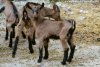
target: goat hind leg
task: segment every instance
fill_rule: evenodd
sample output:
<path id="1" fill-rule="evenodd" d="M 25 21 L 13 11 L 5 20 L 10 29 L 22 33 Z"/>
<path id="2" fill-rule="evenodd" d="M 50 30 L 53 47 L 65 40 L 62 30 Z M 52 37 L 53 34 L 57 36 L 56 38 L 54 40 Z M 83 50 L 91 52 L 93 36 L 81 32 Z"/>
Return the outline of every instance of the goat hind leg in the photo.
<path id="1" fill-rule="evenodd" d="M 66 65 L 66 62 L 68 58 L 69 45 L 67 43 L 67 38 L 69 38 L 65 35 L 68 33 L 68 28 L 64 27 L 63 27 L 61 31 L 59 37 L 60 35 L 60 40 L 62 44 L 62 46 L 64 50 L 64 54 L 63 61 L 61 63 L 62 65 Z"/>
<path id="2" fill-rule="evenodd" d="M 72 38 L 68 38 L 68 43 L 70 47 L 71 51 L 70 52 L 69 58 L 66 60 L 69 62 L 71 62 L 73 58 L 75 50 L 75 46 L 72 42 Z"/>
<path id="3" fill-rule="evenodd" d="M 61 63 L 62 65 L 66 65 L 66 62 L 68 58 L 68 53 L 69 49 L 67 44 L 66 39 L 61 39 L 61 42 L 64 50 L 64 54 L 63 61 Z"/>

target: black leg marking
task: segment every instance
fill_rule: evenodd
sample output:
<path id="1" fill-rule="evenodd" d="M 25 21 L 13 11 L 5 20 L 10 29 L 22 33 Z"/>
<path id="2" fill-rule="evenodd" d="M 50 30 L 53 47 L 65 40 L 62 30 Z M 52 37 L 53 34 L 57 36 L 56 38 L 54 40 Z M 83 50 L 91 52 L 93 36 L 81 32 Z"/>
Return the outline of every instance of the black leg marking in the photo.
<path id="1" fill-rule="evenodd" d="M 71 62 L 74 55 L 75 49 L 75 44 L 72 48 L 71 46 L 71 51 L 69 57 L 67 61 L 70 62 Z"/>
<path id="2" fill-rule="evenodd" d="M 44 46 L 45 52 L 44 59 L 48 59 L 49 54 L 48 51 L 48 46 Z"/>
<path id="3" fill-rule="evenodd" d="M 10 36 L 9 47 L 12 48 L 12 42 L 13 36 L 13 32 L 10 32 Z"/>
<path id="4" fill-rule="evenodd" d="M 70 34 L 68 39 L 68 43 L 70 47 L 71 51 L 69 57 L 67 61 L 70 62 L 71 62 L 74 55 L 75 50 L 75 46 L 72 42 L 72 34 Z"/>
<path id="5" fill-rule="evenodd" d="M 66 62 L 68 57 L 68 53 L 69 49 L 68 49 L 64 51 L 64 55 L 63 60 L 61 63 L 62 65 L 66 65 Z"/>
<path id="6" fill-rule="evenodd" d="M 0 13 L 2 13 L 5 9 L 4 5 L 0 10 Z"/>
<path id="7" fill-rule="evenodd" d="M 8 40 L 9 33 L 7 27 L 6 30 L 5 40 Z"/>
<path id="8" fill-rule="evenodd" d="M 35 37 L 35 33 L 34 31 L 33 38 L 33 42 L 32 40 L 33 45 L 36 45 Z"/>
<path id="9" fill-rule="evenodd" d="M 13 29 L 13 35 L 12 35 L 14 39 L 15 37 L 15 26 Z"/>
<path id="10" fill-rule="evenodd" d="M 43 48 L 39 49 L 39 56 L 38 63 L 41 63 L 42 62 L 43 54 Z"/>
<path id="11" fill-rule="evenodd" d="M 26 38 L 26 36 L 24 32 L 23 31 L 21 32 L 24 39 Z"/>
<path id="12" fill-rule="evenodd" d="M 14 58 L 17 50 L 18 40 L 19 42 L 19 37 L 16 37 L 15 40 L 14 49 L 13 47 L 12 57 Z"/>
<path id="13" fill-rule="evenodd" d="M 48 51 L 48 47 L 49 39 L 46 39 L 44 42 L 44 48 L 45 52 L 44 59 L 48 59 L 49 54 Z"/>
<path id="14" fill-rule="evenodd" d="M 29 47 L 30 53 L 33 53 L 34 51 L 32 47 L 32 39 L 28 36 Z"/>

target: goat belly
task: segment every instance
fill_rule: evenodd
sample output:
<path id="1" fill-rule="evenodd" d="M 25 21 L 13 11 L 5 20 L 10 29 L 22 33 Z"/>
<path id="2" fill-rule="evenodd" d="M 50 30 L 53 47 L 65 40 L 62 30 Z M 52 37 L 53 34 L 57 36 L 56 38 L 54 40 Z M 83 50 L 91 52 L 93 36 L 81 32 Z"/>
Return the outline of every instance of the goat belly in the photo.
<path id="1" fill-rule="evenodd" d="M 55 35 L 52 35 L 48 38 L 53 39 L 57 39 L 55 40 L 60 39 L 60 37 Z"/>

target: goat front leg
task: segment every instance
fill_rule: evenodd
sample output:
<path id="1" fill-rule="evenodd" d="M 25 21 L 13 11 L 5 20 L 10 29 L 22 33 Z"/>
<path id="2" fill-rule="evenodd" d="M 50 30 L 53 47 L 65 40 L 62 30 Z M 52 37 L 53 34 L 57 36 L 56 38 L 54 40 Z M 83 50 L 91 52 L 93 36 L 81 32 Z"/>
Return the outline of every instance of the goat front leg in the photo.
<path id="1" fill-rule="evenodd" d="M 15 37 L 15 27 L 11 28 L 14 30 L 12 31 L 13 33 L 12 35 L 14 39 Z"/>
<path id="2" fill-rule="evenodd" d="M 34 30 L 33 36 L 33 40 L 32 41 L 33 45 L 36 45 L 35 36 L 35 32 Z"/>
<path id="3" fill-rule="evenodd" d="M 22 36 L 25 40 L 26 36 L 25 33 L 22 31 L 21 34 L 22 32 Z"/>
<path id="4" fill-rule="evenodd" d="M 13 30 L 12 32 L 11 30 L 10 35 L 9 47 L 12 48 L 12 44 L 13 36 Z"/>
<path id="5" fill-rule="evenodd" d="M 7 28 L 6 26 L 6 31 L 5 40 L 8 40 L 9 33 Z"/>
<path id="6" fill-rule="evenodd" d="M 19 37 L 22 29 L 18 29 L 21 27 L 16 26 L 15 29 L 15 40 L 13 49 L 12 56 L 14 58 L 16 54 L 18 42 L 19 42 Z"/>
<path id="7" fill-rule="evenodd" d="M 32 47 L 32 43 L 33 33 L 30 27 L 29 29 L 27 29 L 28 40 L 30 53 L 34 53 L 34 51 Z"/>
<path id="8" fill-rule="evenodd" d="M 43 44 L 43 39 L 40 39 L 39 42 L 39 56 L 38 63 L 41 63 L 42 62 L 43 54 L 43 46 L 44 42 Z"/>
<path id="9" fill-rule="evenodd" d="M 49 56 L 48 49 L 49 38 L 46 38 L 44 42 L 44 48 L 45 52 L 44 59 L 48 59 Z"/>
<path id="10" fill-rule="evenodd" d="M 29 35 L 32 35 L 30 36 L 32 39 L 32 44 L 35 45 L 36 45 L 35 36 L 35 30 L 34 26 L 31 26 L 28 31 L 29 31 Z"/>
<path id="11" fill-rule="evenodd" d="M 15 42 L 12 54 L 12 56 L 14 59 L 16 54 L 17 48 L 17 47 L 19 40 L 19 36 L 18 36 L 16 37 L 15 38 Z"/>
<path id="12" fill-rule="evenodd" d="M 32 47 L 32 39 L 29 35 L 28 37 L 28 40 L 30 53 L 34 53 L 34 51 Z"/>

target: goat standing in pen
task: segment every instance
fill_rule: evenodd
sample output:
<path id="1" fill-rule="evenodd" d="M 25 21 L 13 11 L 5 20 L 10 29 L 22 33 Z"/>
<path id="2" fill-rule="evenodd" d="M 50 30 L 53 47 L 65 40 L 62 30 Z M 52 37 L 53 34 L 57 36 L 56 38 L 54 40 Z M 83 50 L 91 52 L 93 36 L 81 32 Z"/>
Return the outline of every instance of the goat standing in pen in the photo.
<path id="1" fill-rule="evenodd" d="M 0 2 L 4 4 L 4 6 L 0 9 L 0 13 L 4 12 L 3 13 L 5 14 L 6 20 L 6 31 L 5 40 L 8 40 L 8 36 L 10 31 L 10 36 L 9 47 L 12 47 L 12 39 L 15 35 L 15 27 L 18 23 L 19 21 L 19 17 L 18 12 L 16 7 L 13 3 L 12 1 L 14 0 L 9 1 L 11 0 L 0 0 Z M 25 38 L 25 34 L 22 32 L 24 38 Z"/>
<path id="2" fill-rule="evenodd" d="M 48 59 L 49 54 L 48 51 L 48 46 L 49 40 L 50 38 L 54 39 L 56 36 L 56 39 L 60 39 L 60 40 L 62 44 L 62 46 L 64 50 L 64 54 L 63 61 L 61 62 L 64 66 L 66 63 L 66 61 L 72 62 L 71 61 L 74 55 L 75 47 L 75 46 L 72 42 L 72 36 L 76 26 L 76 24 L 74 20 L 65 20 L 57 21 L 53 20 L 55 21 L 44 19 L 44 18 L 40 16 L 41 12 L 44 7 L 44 2 L 40 8 L 36 10 L 37 9 L 33 9 L 31 10 L 35 12 L 33 13 L 34 19 L 33 17 L 34 21 L 35 27 L 36 32 L 35 32 L 37 39 L 39 42 L 39 57 L 38 62 L 41 63 L 42 62 L 43 54 L 43 47 L 44 45 L 45 52 L 44 59 Z M 69 46 L 68 48 L 69 45 L 71 50 L 69 57 L 68 59 L 68 56 Z"/>
<path id="3" fill-rule="evenodd" d="M 32 26 L 32 23 L 35 23 L 30 21 L 28 22 L 22 19 L 21 19 L 19 23 L 16 27 L 16 31 L 15 40 L 14 49 L 13 50 L 12 57 L 15 57 L 16 52 L 17 48 L 17 46 L 19 39 L 20 32 L 24 29 L 22 28 L 28 26 L 29 29 L 30 29 L 31 26 L 26 25 L 28 24 L 26 23 L 31 23 Z M 53 5 L 53 9 L 52 9 L 45 7 L 44 11 L 41 13 L 41 16 L 50 17 L 54 19 L 58 20 L 62 19 L 60 17 L 60 10 L 57 5 Z M 41 6 L 40 4 L 31 2 L 27 2 L 29 3 L 25 3 L 27 4 L 23 7 L 25 7 L 23 11 L 24 11 L 28 14 L 26 18 L 28 18 L 28 16 L 32 18 L 35 18 L 31 16 L 33 16 L 32 12 L 36 11 L 35 10 L 31 11 L 32 10 L 29 10 L 34 8 L 35 9 Z M 29 51 L 32 53 L 33 53 L 33 49 L 31 47 L 33 46 L 31 44 L 32 44 L 31 42 L 32 40 L 33 39 L 33 43 L 34 45 L 35 43 L 35 28 L 34 30 L 33 28 L 29 31 L 27 31 L 31 33 L 28 33 L 31 35 L 28 35 L 28 36 L 33 35 L 31 36 L 31 38 L 29 37 L 28 37 L 29 45 L 30 45 L 31 45 L 32 46 L 28 46 L 30 47 L 28 48 L 32 50 Z M 25 11 L 26 8 L 27 11 Z M 31 34 L 34 33 L 32 34 L 34 34 L 34 35 Z M 34 37 L 32 38 L 32 37 L 33 36 Z M 47 12 L 46 13 L 46 11 L 47 11 Z M 24 17 L 24 14 L 23 15 Z"/>
<path id="4" fill-rule="evenodd" d="M 34 46 L 35 42 L 35 29 L 34 22 L 33 22 L 31 18 L 30 20 L 30 16 L 32 19 L 33 17 L 32 11 L 28 8 L 27 7 L 27 6 L 29 3 L 31 7 L 31 4 L 33 8 L 37 8 L 40 7 L 40 4 L 36 3 L 29 2 L 27 3 L 26 4 L 22 9 L 22 17 L 21 17 L 19 22 L 17 26 L 15 28 L 15 41 L 13 50 L 12 55 L 13 59 L 14 58 L 17 50 L 17 46 L 19 41 L 19 37 L 21 32 L 23 29 L 24 28 L 25 28 L 27 32 L 26 36 L 27 35 L 29 46 L 30 53 L 33 53 L 34 51 L 32 47 L 32 43 Z M 34 5 L 34 6 L 33 7 L 33 5 Z M 24 17 L 23 18 L 23 16 L 24 16 Z M 33 42 L 33 40 L 34 40 L 34 41 Z"/>

